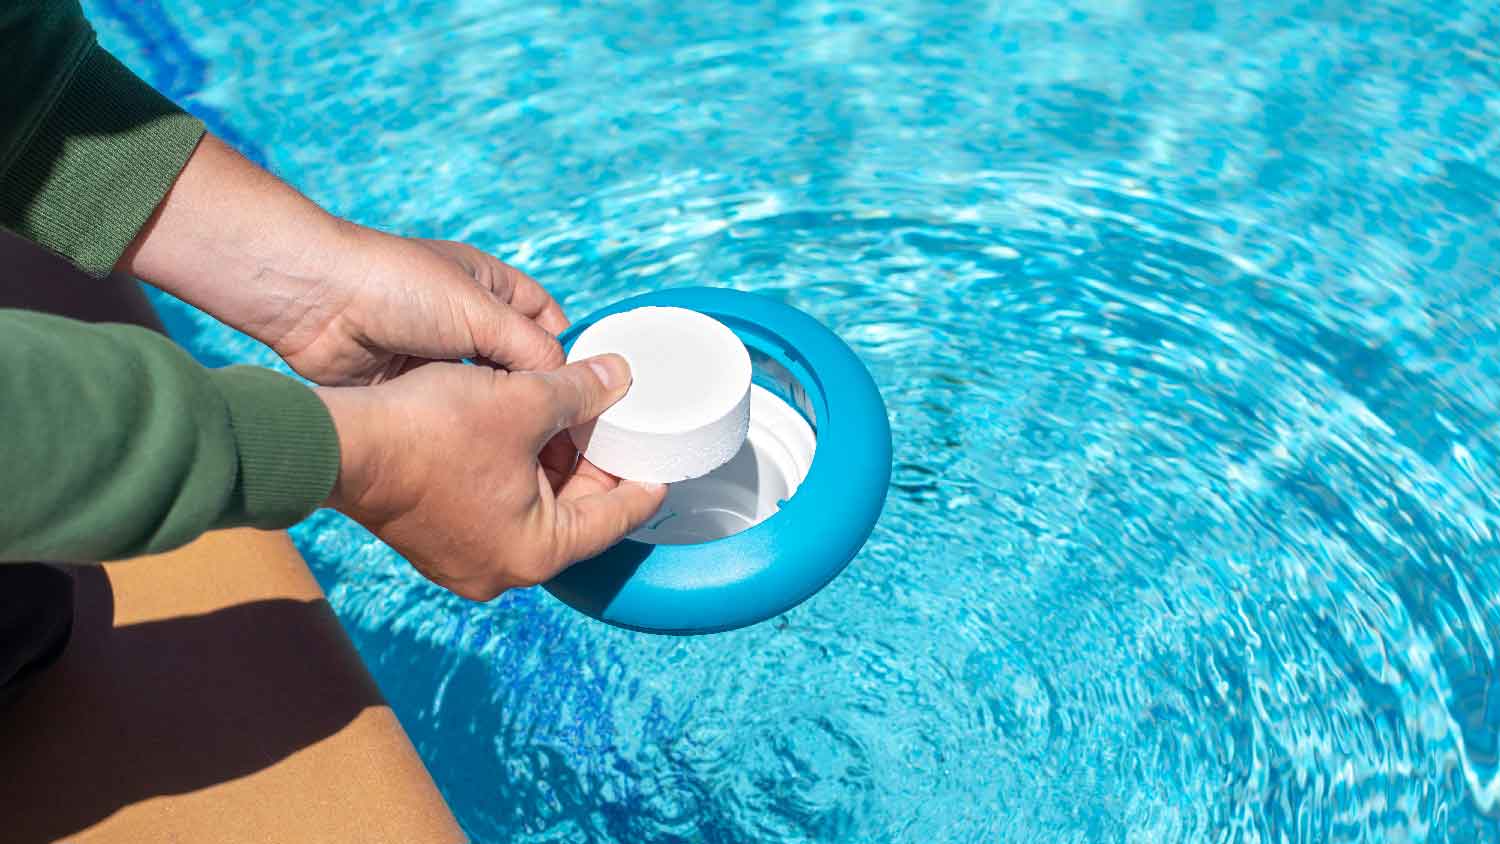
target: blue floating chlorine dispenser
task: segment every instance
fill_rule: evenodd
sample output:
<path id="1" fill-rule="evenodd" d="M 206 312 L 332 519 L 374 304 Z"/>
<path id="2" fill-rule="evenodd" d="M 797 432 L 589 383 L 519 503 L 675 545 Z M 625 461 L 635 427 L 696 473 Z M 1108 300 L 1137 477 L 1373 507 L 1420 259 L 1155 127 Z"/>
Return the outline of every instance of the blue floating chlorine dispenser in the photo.
<path id="1" fill-rule="evenodd" d="M 634 297 L 605 308 L 574 324 L 560 339 L 570 359 L 620 351 L 635 368 L 655 369 L 657 378 L 638 372 L 630 393 L 593 426 L 573 432 L 575 441 L 602 468 L 633 479 L 671 481 L 663 508 L 642 528 L 598 556 L 573 565 L 544 586 L 553 596 L 581 612 L 615 626 L 646 632 L 685 635 L 731 630 L 771 618 L 806 600 L 837 576 L 867 541 L 882 509 L 890 478 L 892 441 L 884 404 L 868 371 L 847 344 L 805 312 L 763 296 L 720 288 L 675 288 Z"/>

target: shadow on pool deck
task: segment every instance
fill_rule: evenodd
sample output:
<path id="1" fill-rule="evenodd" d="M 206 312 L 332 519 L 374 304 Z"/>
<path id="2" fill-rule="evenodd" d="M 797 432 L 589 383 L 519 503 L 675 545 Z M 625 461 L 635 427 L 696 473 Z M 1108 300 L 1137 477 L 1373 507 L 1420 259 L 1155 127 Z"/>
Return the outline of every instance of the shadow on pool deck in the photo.
<path id="1" fill-rule="evenodd" d="M 114 627 L 112 591 L 104 571 L 96 567 L 76 568 L 78 609 L 73 640 L 60 663 L 0 718 L 0 755 L 8 784 L 0 798 L 0 815 L 7 818 L 6 840 L 20 844 L 57 840 L 88 828 L 122 808 L 161 795 L 182 794 L 253 773 L 338 732 L 366 708 L 383 705 L 379 694 L 366 677 L 351 676 L 350 663 L 324 648 L 306 648 L 306 644 L 342 635 L 325 601 L 278 599 L 249 602 L 206 613 Z M 309 688 L 322 689 L 316 708 L 298 705 Z M 68 725 L 66 729 L 35 729 L 43 722 Z"/>

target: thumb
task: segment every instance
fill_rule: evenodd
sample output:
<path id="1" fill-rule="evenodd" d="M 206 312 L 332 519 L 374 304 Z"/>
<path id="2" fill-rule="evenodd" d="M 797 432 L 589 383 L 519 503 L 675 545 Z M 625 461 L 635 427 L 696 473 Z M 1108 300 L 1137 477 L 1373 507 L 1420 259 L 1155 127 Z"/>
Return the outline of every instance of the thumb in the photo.
<path id="1" fill-rule="evenodd" d="M 533 375 L 546 383 L 551 403 L 556 427 L 545 433 L 547 439 L 562 430 L 594 420 L 605 410 L 621 399 L 629 389 L 632 379 L 628 363 L 619 355 L 607 354 L 572 363 L 555 370 Z"/>
<path id="2" fill-rule="evenodd" d="M 665 485 L 625 481 L 609 491 L 559 499 L 557 530 L 561 555 L 570 561 L 585 559 L 599 554 L 648 521 L 660 508 L 665 498 L 667 489 Z"/>

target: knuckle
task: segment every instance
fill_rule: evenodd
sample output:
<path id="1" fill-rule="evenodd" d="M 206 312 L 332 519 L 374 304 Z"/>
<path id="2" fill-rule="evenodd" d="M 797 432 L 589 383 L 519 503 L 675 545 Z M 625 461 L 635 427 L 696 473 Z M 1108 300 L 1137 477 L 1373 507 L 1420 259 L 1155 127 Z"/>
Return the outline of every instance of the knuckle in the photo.
<path id="1" fill-rule="evenodd" d="M 550 552 L 559 567 L 578 559 L 576 555 L 579 548 L 584 530 L 577 513 L 573 512 L 564 520 L 559 520 L 550 548 Z"/>
<path id="2" fill-rule="evenodd" d="M 494 349 L 504 349 L 511 341 L 514 332 L 511 320 L 505 317 L 497 318 L 493 316 L 484 316 L 483 321 L 490 335 L 489 342 Z"/>
<path id="3" fill-rule="evenodd" d="M 556 338 L 547 333 L 542 340 L 542 365 L 547 369 L 555 369 L 564 365 L 566 359 L 560 343 Z"/>
<path id="4" fill-rule="evenodd" d="M 523 331 L 525 336 L 516 338 L 518 348 L 524 349 L 526 356 L 522 361 L 534 368 L 554 368 L 562 363 L 562 353 L 561 346 L 557 339 L 536 324 L 529 318 L 512 311 L 515 327 Z"/>
<path id="5" fill-rule="evenodd" d="M 517 289 L 520 275 L 519 271 L 504 262 L 492 258 L 492 291 L 504 301 L 511 302 Z"/>
<path id="6" fill-rule="evenodd" d="M 579 535 L 574 537 L 574 543 L 570 546 L 574 554 L 580 559 L 594 556 L 608 547 L 612 540 L 624 534 L 623 530 L 615 532 L 615 519 L 611 517 L 603 520 L 597 519 L 593 522 L 593 531 L 580 531 Z"/>
<path id="7" fill-rule="evenodd" d="M 578 414 L 589 417 L 594 416 L 593 409 L 596 403 L 595 398 L 597 391 L 594 385 L 599 383 L 598 378 L 586 370 L 575 374 L 577 376 L 568 379 L 568 385 L 570 405 Z"/>
<path id="8" fill-rule="evenodd" d="M 604 540 L 612 540 L 624 535 L 629 530 L 631 521 L 631 512 L 623 502 L 612 501 L 610 509 L 602 525 L 608 532 L 608 536 L 599 537 Z"/>
<path id="9" fill-rule="evenodd" d="M 509 401 L 515 404 L 520 412 L 534 416 L 544 414 L 550 414 L 557 403 L 556 388 L 549 378 L 532 374 L 522 373 L 511 375 L 507 380 L 511 386 Z"/>

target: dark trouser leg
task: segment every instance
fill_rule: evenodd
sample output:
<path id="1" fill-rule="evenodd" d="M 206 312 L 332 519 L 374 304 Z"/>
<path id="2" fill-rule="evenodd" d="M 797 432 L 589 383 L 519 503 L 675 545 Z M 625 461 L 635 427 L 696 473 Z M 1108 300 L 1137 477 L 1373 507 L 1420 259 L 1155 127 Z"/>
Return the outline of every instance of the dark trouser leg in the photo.
<path id="1" fill-rule="evenodd" d="M 81 274 L 64 261 L 0 229 L 0 308 L 22 308 L 53 313 L 93 322 L 131 322 L 161 331 L 161 324 L 137 282 L 119 275 L 97 280 Z M 0 564 L 0 706 L 5 706 L 64 651 L 72 626 L 74 606 L 73 579 L 66 569 L 40 563 Z"/>
<path id="2" fill-rule="evenodd" d="M 74 586 L 71 574 L 57 567 L 34 563 L 0 565 L 0 708 L 20 695 L 33 679 L 58 658 L 65 648 L 73 622 Z"/>

